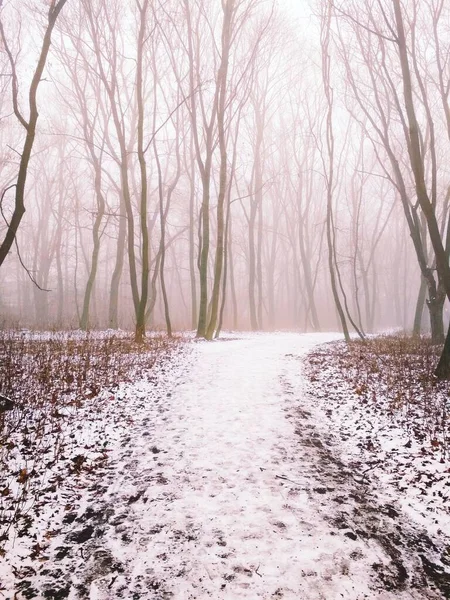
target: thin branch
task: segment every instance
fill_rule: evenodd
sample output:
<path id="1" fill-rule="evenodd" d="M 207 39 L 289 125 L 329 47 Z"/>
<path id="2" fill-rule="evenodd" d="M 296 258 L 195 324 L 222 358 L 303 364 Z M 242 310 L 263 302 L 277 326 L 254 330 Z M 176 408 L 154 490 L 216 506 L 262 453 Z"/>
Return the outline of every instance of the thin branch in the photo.
<path id="1" fill-rule="evenodd" d="M 15 182 L 4 189 L 0 198 L 0 208 L 1 214 L 7 226 L 9 226 L 7 221 L 3 213 L 3 208 L 2 208 L 4 197 L 7 191 L 8 191 L 17 185 Z"/>
<path id="2" fill-rule="evenodd" d="M 193 92 L 186 97 L 182 97 L 184 98 L 178 104 L 171 112 L 164 122 L 154 132 L 151 136 L 147 144 L 143 150 L 144 155 L 145 154 L 156 136 L 183 104 L 187 102 L 197 91 L 201 87 L 200 83 L 193 91 Z"/>
<path id="3" fill-rule="evenodd" d="M 16 236 L 14 239 L 18 257 L 21 265 L 27 274 L 32 283 L 41 291 L 47 292 L 51 292 L 51 290 L 49 289 L 44 288 L 39 285 L 29 269 L 27 268 L 22 259 L 19 248 Z"/>
<path id="4" fill-rule="evenodd" d="M 338 12 L 343 16 L 347 18 L 360 27 L 373 34 L 379 37 L 388 41 L 393 42 L 398 44 L 398 39 L 387 36 L 381 33 L 376 31 L 365 25 L 352 16 L 341 9 L 334 4 L 333 5 L 334 9 Z"/>
<path id="5" fill-rule="evenodd" d="M 242 196 L 235 198 L 229 202 L 231 203 L 229 204 L 236 202 L 236 201 L 246 199 L 254 196 L 263 189 L 268 182 L 265 182 L 261 187 L 254 191 L 256 192 L 252 193 Z"/>
<path id="6" fill-rule="evenodd" d="M 15 62 L 14 58 L 8 44 L 5 34 L 2 20 L 0 18 L 0 36 L 4 46 L 5 51 L 8 57 L 10 63 L 12 75 L 12 97 L 13 107 L 14 113 L 21 124 L 27 131 L 29 127 L 29 124 L 20 112 L 18 100 L 18 80 Z M 1 8 L 1 2 L 0 5 Z"/>

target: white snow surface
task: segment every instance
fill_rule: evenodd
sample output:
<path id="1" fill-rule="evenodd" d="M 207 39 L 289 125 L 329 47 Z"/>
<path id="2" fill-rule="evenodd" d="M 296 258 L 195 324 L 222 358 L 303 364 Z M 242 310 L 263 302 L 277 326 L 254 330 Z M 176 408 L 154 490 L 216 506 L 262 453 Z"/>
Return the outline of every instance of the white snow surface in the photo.
<path id="1" fill-rule="evenodd" d="M 83 475 L 77 485 L 59 491 L 59 504 L 49 503 L 40 518 L 39 535 L 51 529 L 54 533 L 46 538 L 45 560 L 38 566 L 26 556 L 18 538 L 0 567 L 4 598 L 27 598 L 16 587 L 17 558 L 23 557 L 21 567 L 35 569 L 27 573 L 38 598 L 143 599 L 273 599 L 297 600 L 441 598 L 434 590 L 392 589 L 377 586 L 373 564 L 389 573 L 391 560 L 377 540 L 356 534 L 342 517 L 341 501 L 357 503 L 345 495 L 357 485 L 344 472 L 330 478 L 314 443 L 303 444 L 313 427 L 297 411 L 307 405 L 314 414 L 315 406 L 306 398 L 301 359 L 315 345 L 338 338 L 338 334 L 273 334 L 227 335 L 215 342 L 187 342 L 171 361 L 149 377 L 121 386 L 109 404 L 105 427 L 109 459 L 102 472 Z M 83 443 L 96 432 L 86 425 Z M 112 417 L 120 406 L 120 422 Z"/>

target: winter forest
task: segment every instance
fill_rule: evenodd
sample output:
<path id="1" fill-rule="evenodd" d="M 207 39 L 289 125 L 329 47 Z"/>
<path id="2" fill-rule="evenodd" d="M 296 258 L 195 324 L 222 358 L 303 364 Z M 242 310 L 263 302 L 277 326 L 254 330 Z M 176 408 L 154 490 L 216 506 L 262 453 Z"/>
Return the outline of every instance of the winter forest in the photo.
<path id="1" fill-rule="evenodd" d="M 213 337 L 222 328 L 252 330 L 294 329 L 312 331 L 341 328 L 362 334 L 388 328 L 431 329 L 436 341 L 443 341 L 443 312 L 450 276 L 439 257 L 448 255 L 449 182 L 446 161 L 450 139 L 449 78 L 449 8 L 445 1 L 307 3 L 262 1 L 68 2 L 8 2 L 2 6 L 1 136 L 2 140 L 1 311 L 4 321 L 38 328 L 135 328 L 138 338 L 147 329 L 195 329 L 200 336 Z"/>
<path id="2" fill-rule="evenodd" d="M 450 312 L 450 1 L 443 0 L 0 0 L 0 599 L 237 599 L 450 598 Z"/>

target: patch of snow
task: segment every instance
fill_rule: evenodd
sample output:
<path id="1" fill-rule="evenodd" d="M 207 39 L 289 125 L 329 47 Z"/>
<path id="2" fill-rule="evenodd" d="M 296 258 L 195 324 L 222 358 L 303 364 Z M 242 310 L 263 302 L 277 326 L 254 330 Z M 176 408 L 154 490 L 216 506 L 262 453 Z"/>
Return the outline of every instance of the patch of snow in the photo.
<path id="1" fill-rule="evenodd" d="M 327 437 L 322 400 L 308 397 L 301 368 L 303 356 L 318 344 L 338 338 L 338 334 L 230 334 L 215 342 L 188 343 L 168 361 L 135 382 L 119 386 L 102 415 L 108 458 L 90 472 L 83 472 L 73 485 L 66 484 L 43 509 L 33 535 L 44 548 L 37 561 L 26 557 L 19 539 L 0 565 L 0 578 L 6 598 L 60 598 L 102 600 L 114 599 L 266 599 L 304 600 L 441 598 L 440 594 L 417 575 L 415 559 L 396 555 L 389 540 L 399 521 L 381 515 L 375 498 L 364 498 L 365 485 L 355 482 L 350 471 L 332 455 L 321 440 Z M 99 431 L 88 416 L 78 446 L 82 449 Z M 17 577 L 18 564 L 31 570 Z M 339 446 L 332 448 L 339 456 Z"/>

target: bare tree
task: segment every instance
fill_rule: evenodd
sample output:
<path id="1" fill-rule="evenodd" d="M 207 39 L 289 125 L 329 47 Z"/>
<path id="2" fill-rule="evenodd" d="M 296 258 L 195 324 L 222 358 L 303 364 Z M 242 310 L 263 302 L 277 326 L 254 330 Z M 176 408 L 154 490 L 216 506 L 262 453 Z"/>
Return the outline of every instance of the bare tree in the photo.
<path id="1" fill-rule="evenodd" d="M 327 209 L 326 225 L 328 249 L 328 261 L 332 291 L 337 312 L 346 341 L 350 340 L 349 332 L 347 321 L 339 294 L 336 274 L 335 247 L 335 232 L 333 218 L 333 192 L 335 185 L 334 177 L 335 161 L 334 153 L 335 149 L 335 143 L 333 123 L 333 92 L 330 79 L 331 64 L 330 49 L 330 41 L 332 10 L 332 1 L 328 0 L 324 6 L 321 18 L 322 76 L 327 108 L 326 117 L 326 155 L 322 154 L 326 183 Z"/>
<path id="2" fill-rule="evenodd" d="M 3 264 L 13 244 L 21 221 L 25 212 L 25 190 L 29 164 L 36 133 L 37 122 L 39 114 L 37 100 L 37 92 L 42 78 L 51 44 L 52 35 L 57 19 L 67 0 L 51 0 L 47 16 L 47 23 L 38 60 L 33 75 L 29 89 L 28 100 L 28 117 L 24 116 L 20 107 L 19 92 L 19 80 L 16 61 L 5 32 L 3 0 L 0 0 L 0 36 L 11 67 L 11 83 L 13 110 L 18 121 L 25 131 L 25 139 L 20 159 L 19 168 L 16 181 L 11 187 L 15 188 L 14 208 L 12 216 L 8 224 L 6 234 L 0 246 L 0 266 Z"/>

